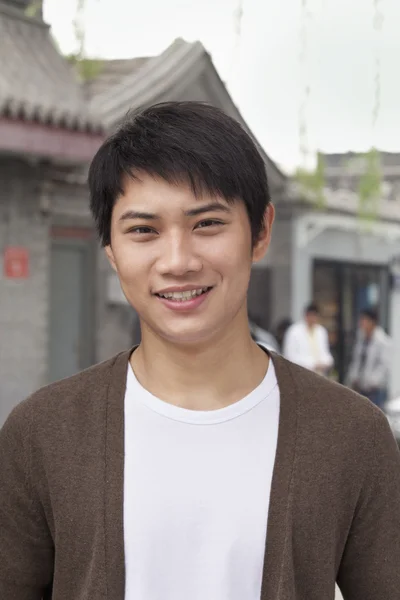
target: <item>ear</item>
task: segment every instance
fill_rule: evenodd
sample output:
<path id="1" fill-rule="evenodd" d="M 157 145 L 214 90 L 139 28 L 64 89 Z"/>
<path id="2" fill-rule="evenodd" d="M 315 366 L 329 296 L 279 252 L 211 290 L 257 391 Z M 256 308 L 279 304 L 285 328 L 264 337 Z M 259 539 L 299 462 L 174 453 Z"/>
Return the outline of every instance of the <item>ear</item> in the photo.
<path id="1" fill-rule="evenodd" d="M 106 247 L 105 245 L 105 253 L 109 262 L 114 270 L 117 271 L 115 260 L 112 248 L 111 249 L 111 245 L 107 245 Z"/>
<path id="2" fill-rule="evenodd" d="M 263 228 L 261 232 L 258 239 L 253 248 L 252 254 L 252 258 L 253 262 L 259 262 L 265 255 L 267 251 L 270 244 L 271 238 L 272 228 L 275 216 L 275 209 L 273 204 L 269 203 L 264 214 L 263 224 Z"/>

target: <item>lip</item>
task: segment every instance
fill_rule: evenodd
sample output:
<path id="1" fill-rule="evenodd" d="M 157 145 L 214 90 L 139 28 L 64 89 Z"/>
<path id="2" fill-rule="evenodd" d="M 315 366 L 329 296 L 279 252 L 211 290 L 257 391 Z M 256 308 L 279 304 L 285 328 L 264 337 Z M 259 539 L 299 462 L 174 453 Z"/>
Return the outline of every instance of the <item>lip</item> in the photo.
<path id="1" fill-rule="evenodd" d="M 176 301 L 158 296 L 155 297 L 167 308 L 175 312 L 189 312 L 195 310 L 201 306 L 208 298 L 213 288 L 211 288 L 206 292 L 202 293 L 200 296 L 196 296 L 188 300 Z M 188 288 L 179 290 L 175 288 L 169 291 L 186 291 L 199 288 L 188 287 Z M 165 292 L 160 293 L 167 293 L 167 291 L 163 291 Z"/>

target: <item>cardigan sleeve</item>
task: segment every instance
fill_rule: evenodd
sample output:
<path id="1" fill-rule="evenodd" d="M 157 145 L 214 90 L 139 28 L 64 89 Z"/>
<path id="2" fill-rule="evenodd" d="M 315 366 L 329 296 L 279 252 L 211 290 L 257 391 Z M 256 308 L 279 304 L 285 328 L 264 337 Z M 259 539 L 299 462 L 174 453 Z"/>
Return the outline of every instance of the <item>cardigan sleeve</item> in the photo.
<path id="1" fill-rule="evenodd" d="M 53 546 L 51 536 L 41 506 L 30 477 L 30 435 L 29 414 L 26 405 L 22 404 L 12 412 L 0 432 L 0 598 L 6 600 L 40 600 L 51 586 L 53 566 Z"/>
<path id="2" fill-rule="evenodd" d="M 345 600 L 397 600 L 400 596 L 400 453 L 384 414 L 376 409 L 374 413 L 375 425 L 375 434 L 371 444 L 372 455 L 359 459 L 367 461 L 367 471 L 339 569 L 337 581 Z"/>

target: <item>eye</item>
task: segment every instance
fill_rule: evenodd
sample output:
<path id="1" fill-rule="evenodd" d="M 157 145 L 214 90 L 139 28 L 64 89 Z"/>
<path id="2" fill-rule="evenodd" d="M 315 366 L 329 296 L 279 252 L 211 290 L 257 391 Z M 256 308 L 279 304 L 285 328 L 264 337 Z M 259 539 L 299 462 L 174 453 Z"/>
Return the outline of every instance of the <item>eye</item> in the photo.
<path id="1" fill-rule="evenodd" d="M 131 228 L 126 232 L 128 233 L 132 233 L 142 235 L 157 233 L 155 230 L 149 227 L 143 226 L 137 226 Z"/>
<path id="2" fill-rule="evenodd" d="M 222 226 L 224 223 L 221 221 L 213 219 L 205 219 L 197 224 L 196 227 L 197 229 L 201 229 L 213 227 L 218 226 Z"/>

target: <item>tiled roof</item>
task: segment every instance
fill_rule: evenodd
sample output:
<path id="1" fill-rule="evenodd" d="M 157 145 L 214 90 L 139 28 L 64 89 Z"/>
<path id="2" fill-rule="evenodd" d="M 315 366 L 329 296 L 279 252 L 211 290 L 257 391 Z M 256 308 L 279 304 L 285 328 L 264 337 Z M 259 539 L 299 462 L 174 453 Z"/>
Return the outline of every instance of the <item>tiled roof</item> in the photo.
<path id="1" fill-rule="evenodd" d="M 95 113 L 100 115 L 107 129 L 112 128 L 131 110 L 165 100 L 178 100 L 182 98 L 182 94 L 190 87 L 191 82 L 197 78 L 201 80 L 205 72 L 211 80 L 212 92 L 205 90 L 204 95 L 212 94 L 218 100 L 217 104 L 231 116 L 240 122 L 254 138 L 217 72 L 208 53 L 200 42 L 189 43 L 179 38 L 160 55 L 152 58 L 144 59 L 135 59 L 132 63 L 121 61 L 115 63 L 118 73 L 116 85 L 112 85 L 110 73 L 113 67 L 112 62 L 105 66 L 106 71 L 97 93 L 92 94 L 91 107 Z M 285 184 L 286 178 L 279 168 L 265 153 L 262 148 L 258 145 L 265 161 L 268 173 L 276 188 L 282 188 Z M 205 98 L 191 97 L 190 100 L 202 100 Z M 121 77 L 123 70 L 127 75 Z"/>
<path id="2" fill-rule="evenodd" d="M 135 68 L 120 79 L 117 85 L 108 88 L 104 88 L 103 92 L 95 96 L 92 101 L 92 107 L 100 113 L 106 125 L 111 126 L 124 117 L 128 110 L 150 103 L 156 102 L 158 97 L 167 89 L 177 84 L 204 52 L 203 46 L 198 42 L 190 44 L 181 39 L 178 39 L 160 55 L 147 60 L 139 69 Z"/>
<path id="3" fill-rule="evenodd" d="M 39 19 L 26 17 L 23 12 L 0 1 L 0 115 L 42 122 L 71 129 L 90 130 L 96 131 L 101 130 L 100 120 L 91 116 L 87 107 L 83 90 L 71 66 L 61 55 L 52 40 L 48 26 Z"/>
<path id="4" fill-rule="evenodd" d="M 91 99 L 117 86 L 127 75 L 131 75 L 138 72 L 151 58 L 143 57 L 138 58 L 109 60 L 101 60 L 95 61 L 98 65 L 98 75 L 85 83 L 85 89 L 88 96 Z"/>

